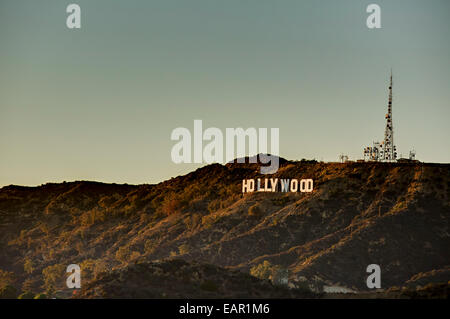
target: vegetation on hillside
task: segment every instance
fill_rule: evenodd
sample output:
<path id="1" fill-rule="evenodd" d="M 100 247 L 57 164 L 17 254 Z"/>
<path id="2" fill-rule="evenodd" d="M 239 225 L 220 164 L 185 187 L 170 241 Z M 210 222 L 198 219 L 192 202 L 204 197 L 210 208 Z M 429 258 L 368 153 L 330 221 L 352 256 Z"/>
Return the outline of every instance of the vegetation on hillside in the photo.
<path id="1" fill-rule="evenodd" d="M 0 189 L 0 285 L 2 296 L 41 294 L 51 297 L 65 289 L 66 266 L 75 262 L 81 266 L 83 283 L 94 281 L 106 273 L 113 273 L 139 263 L 175 257 L 253 273 L 265 262 L 289 269 L 289 282 L 300 287 L 304 278 L 320 288 L 324 285 L 340 285 L 356 290 L 365 290 L 365 267 L 372 263 L 380 264 L 383 270 L 383 286 L 387 288 L 396 286 L 423 287 L 428 284 L 449 280 L 450 251 L 449 219 L 450 165 L 428 164 L 339 163 L 293 162 L 282 160 L 279 171 L 271 178 L 313 178 L 314 190 L 311 194 L 297 193 L 265 193 L 241 194 L 242 179 L 260 178 L 258 164 L 209 165 L 187 175 L 174 178 L 156 185 L 122 185 L 91 182 L 52 183 L 36 187 L 7 186 Z M 206 282 L 203 287 L 213 291 L 214 284 Z"/>

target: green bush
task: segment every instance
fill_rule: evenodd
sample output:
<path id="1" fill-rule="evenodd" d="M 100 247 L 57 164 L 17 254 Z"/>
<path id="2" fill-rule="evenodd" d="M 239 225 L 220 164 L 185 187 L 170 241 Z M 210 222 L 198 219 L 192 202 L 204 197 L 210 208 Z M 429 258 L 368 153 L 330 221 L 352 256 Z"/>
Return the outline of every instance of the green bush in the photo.
<path id="1" fill-rule="evenodd" d="M 48 299 L 46 294 L 44 293 L 39 293 L 41 294 L 37 294 L 34 298 L 35 299 Z"/>
<path id="2" fill-rule="evenodd" d="M 7 285 L 0 289 L 0 299 L 16 299 L 17 295 L 17 290 L 15 287 L 10 285 Z"/>
<path id="3" fill-rule="evenodd" d="M 251 206 L 250 206 L 248 210 L 248 215 L 251 216 L 260 216 L 262 213 L 262 211 L 259 204 L 255 204 Z"/>

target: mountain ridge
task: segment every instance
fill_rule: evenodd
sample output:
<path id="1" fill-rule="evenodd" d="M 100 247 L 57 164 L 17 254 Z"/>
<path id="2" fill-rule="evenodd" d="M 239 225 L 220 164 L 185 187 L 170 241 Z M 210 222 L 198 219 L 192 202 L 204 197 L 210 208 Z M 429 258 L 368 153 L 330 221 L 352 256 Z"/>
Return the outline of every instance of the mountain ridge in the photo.
<path id="1" fill-rule="evenodd" d="M 0 189 L 0 271 L 14 273 L 16 286 L 39 290 L 54 286 L 61 289 L 60 273 L 55 270 L 76 261 L 85 268 L 89 281 L 102 272 L 127 267 L 129 263 L 179 258 L 192 262 L 199 262 L 246 272 L 266 261 L 289 270 L 289 282 L 293 288 L 304 284 L 320 292 L 324 286 L 340 286 L 357 291 L 365 291 L 366 266 L 372 263 L 381 264 L 384 288 L 435 282 L 433 278 L 448 278 L 447 268 L 450 264 L 448 219 L 449 213 L 450 165 L 423 163 L 327 163 L 312 161 L 290 161 L 280 159 L 280 169 L 271 178 L 313 178 L 315 190 L 311 193 L 242 193 L 242 179 L 267 178 L 259 173 L 259 164 L 228 163 L 207 165 L 192 172 L 157 184 L 127 185 L 84 181 L 47 184 L 35 187 L 7 186 Z M 32 265 L 33 271 L 24 270 L 27 263 Z"/>

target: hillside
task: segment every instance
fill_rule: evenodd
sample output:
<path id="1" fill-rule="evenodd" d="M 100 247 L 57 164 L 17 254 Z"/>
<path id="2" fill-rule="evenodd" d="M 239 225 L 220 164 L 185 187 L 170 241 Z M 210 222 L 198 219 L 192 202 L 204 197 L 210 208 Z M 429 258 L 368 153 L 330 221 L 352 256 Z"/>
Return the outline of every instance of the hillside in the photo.
<path id="1" fill-rule="evenodd" d="M 35 292 L 64 288 L 65 267 L 72 263 L 81 264 L 83 283 L 122 271 L 127 272 L 138 264 L 170 259 L 220 266 L 221 279 L 238 270 L 245 273 L 267 260 L 274 266 L 288 269 L 290 287 L 307 287 L 320 292 L 324 286 L 338 286 L 357 291 L 366 291 L 367 264 L 380 264 L 382 271 L 382 289 L 397 286 L 422 287 L 430 283 L 447 283 L 450 279 L 450 237 L 449 228 L 450 206 L 450 165 L 413 163 L 318 163 L 314 161 L 281 161 L 279 171 L 271 178 L 313 178 L 315 190 L 311 193 L 241 193 L 242 179 L 260 178 L 258 164 L 243 164 L 209 165 L 189 174 L 154 185 L 121 185 L 82 181 L 57 184 L 47 184 L 37 187 L 8 186 L 0 189 L 0 285 L 11 284 L 21 291 L 31 290 Z M 84 291 L 85 296 L 92 296 L 89 291 Z"/>
<path id="2" fill-rule="evenodd" d="M 189 263 L 180 259 L 170 261 L 132 264 L 126 267 L 103 273 L 76 294 L 76 298 L 185 298 L 190 299 L 197 298 L 251 298 L 255 299 L 262 298 L 308 298 L 315 297 L 314 294 L 302 292 L 301 290 L 275 286 L 268 281 L 261 280 L 239 271 L 230 271 L 216 266 L 194 263 Z"/>

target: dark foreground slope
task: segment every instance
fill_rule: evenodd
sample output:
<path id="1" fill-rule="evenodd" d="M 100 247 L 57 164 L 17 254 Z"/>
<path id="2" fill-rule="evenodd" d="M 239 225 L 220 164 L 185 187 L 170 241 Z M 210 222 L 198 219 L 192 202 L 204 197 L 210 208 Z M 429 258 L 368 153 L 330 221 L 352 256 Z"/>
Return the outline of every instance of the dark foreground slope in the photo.
<path id="1" fill-rule="evenodd" d="M 313 178 L 315 188 L 312 194 L 258 193 L 241 195 L 242 178 L 261 178 L 257 164 L 209 165 L 194 172 L 156 185 L 121 185 L 90 182 L 76 182 L 29 187 L 9 186 L 0 189 L 0 284 L 10 283 L 20 290 L 60 289 L 64 286 L 65 267 L 73 262 L 81 265 L 85 282 L 104 272 L 123 268 L 138 262 L 177 258 L 248 272 L 267 260 L 274 266 L 288 269 L 290 287 L 306 287 L 319 291 L 327 287 L 337 287 L 359 291 L 366 290 L 367 264 L 380 264 L 382 271 L 382 287 L 407 286 L 412 288 L 449 281 L 450 247 L 449 217 L 450 165 L 438 164 L 327 163 L 283 161 L 279 171 L 271 178 Z"/>
<path id="2" fill-rule="evenodd" d="M 251 298 L 255 299 L 262 298 L 311 298 L 320 296 L 305 291 L 272 285 L 269 281 L 258 279 L 248 274 L 237 271 L 226 270 L 217 266 L 186 262 L 180 259 L 161 262 L 139 263 L 109 272 L 102 273 L 77 293 L 75 298 L 185 298 L 189 299 L 224 298 Z"/>
<path id="3" fill-rule="evenodd" d="M 393 288 L 386 291 L 351 293 L 314 293 L 304 288 L 290 288 L 273 284 L 267 280 L 262 280 L 245 273 L 235 270 L 228 270 L 216 266 L 194 262 L 189 263 L 181 259 L 153 262 L 144 262 L 133 264 L 107 272 L 102 273 L 71 296 L 78 299 L 95 298 L 131 298 L 136 299 L 151 298 L 190 299 L 218 299 L 222 298 L 231 299 L 268 299 L 305 298 L 312 299 L 325 298 L 329 299 L 340 298 L 351 299 L 355 298 L 376 299 L 382 298 L 397 299 L 412 299 L 449 298 L 449 286 L 446 282 L 439 284 L 429 284 L 418 289 L 405 287 L 401 289 Z"/>

